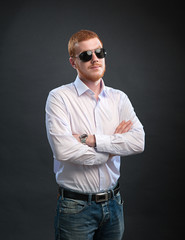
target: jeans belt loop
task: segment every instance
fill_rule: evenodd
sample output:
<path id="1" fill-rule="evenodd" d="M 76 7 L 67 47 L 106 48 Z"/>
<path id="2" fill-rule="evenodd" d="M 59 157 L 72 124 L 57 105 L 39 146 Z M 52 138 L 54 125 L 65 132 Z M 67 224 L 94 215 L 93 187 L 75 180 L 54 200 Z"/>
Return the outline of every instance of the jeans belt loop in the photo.
<path id="1" fill-rule="evenodd" d="M 92 194 L 89 194 L 88 197 L 88 205 L 91 205 L 92 198 Z"/>
<path id="2" fill-rule="evenodd" d="M 112 198 L 114 198 L 114 189 L 111 189 L 112 194 Z"/>
<path id="3" fill-rule="evenodd" d="M 61 188 L 61 200 L 65 199 L 64 198 L 64 190 L 65 189 Z"/>

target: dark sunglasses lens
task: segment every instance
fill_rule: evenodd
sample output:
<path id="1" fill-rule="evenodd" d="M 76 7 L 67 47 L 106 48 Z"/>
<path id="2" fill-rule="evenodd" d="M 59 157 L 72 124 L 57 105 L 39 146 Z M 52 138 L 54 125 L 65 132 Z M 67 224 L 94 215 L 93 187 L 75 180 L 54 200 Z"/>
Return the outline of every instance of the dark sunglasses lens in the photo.
<path id="1" fill-rule="evenodd" d="M 105 57 L 106 56 L 106 52 L 104 48 L 100 48 L 102 49 L 96 49 L 95 52 L 97 57 L 100 58 L 100 59 Z"/>
<path id="2" fill-rule="evenodd" d="M 86 62 L 90 61 L 92 58 L 92 51 L 88 50 L 90 51 L 85 51 L 80 54 L 79 57 L 81 61 Z M 96 56 L 100 59 L 105 57 L 106 55 L 107 54 L 105 49 L 103 48 L 99 49 L 96 49 L 95 52 Z"/>
<path id="3" fill-rule="evenodd" d="M 82 52 L 79 56 L 80 60 L 84 62 L 90 61 L 92 57 L 92 51 L 84 51 L 86 52 Z"/>

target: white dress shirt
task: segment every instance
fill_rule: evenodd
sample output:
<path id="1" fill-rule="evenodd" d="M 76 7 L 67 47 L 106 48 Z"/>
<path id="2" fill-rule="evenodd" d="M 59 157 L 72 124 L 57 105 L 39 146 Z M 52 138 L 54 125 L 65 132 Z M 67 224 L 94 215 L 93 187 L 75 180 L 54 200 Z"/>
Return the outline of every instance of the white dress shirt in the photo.
<path id="1" fill-rule="evenodd" d="M 56 88 L 50 92 L 46 104 L 46 126 L 48 139 L 54 156 L 54 171 L 56 175 L 56 180 L 59 185 L 72 190 L 82 192 L 91 193 L 103 191 L 112 188 L 116 183 L 120 176 L 120 156 L 125 156 L 142 152 L 144 149 L 144 132 L 143 127 L 136 115 L 132 106 L 126 94 L 121 91 L 105 86 L 103 80 L 101 80 L 101 92 L 97 101 L 94 94 L 77 76 L 75 82 Z M 96 148 L 85 145 L 76 140 L 73 134 L 84 134 L 95 135 L 96 141 Z M 129 132 L 121 134 L 114 134 L 116 127 L 124 120 L 126 121 L 131 120 L 133 125 Z M 110 157 L 111 154 L 117 156 Z"/>

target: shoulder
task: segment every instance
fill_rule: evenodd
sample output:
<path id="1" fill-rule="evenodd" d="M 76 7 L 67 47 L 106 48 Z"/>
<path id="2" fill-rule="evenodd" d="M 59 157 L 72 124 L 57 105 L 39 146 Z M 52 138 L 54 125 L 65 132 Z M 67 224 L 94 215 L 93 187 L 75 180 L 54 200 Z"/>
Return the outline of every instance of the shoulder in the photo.
<path id="1" fill-rule="evenodd" d="M 65 93 L 66 92 L 70 92 L 74 90 L 74 84 L 72 83 L 64 85 L 63 85 L 53 89 L 48 93 L 54 95 L 59 95 Z"/>
<path id="2" fill-rule="evenodd" d="M 46 103 L 47 105 L 51 103 L 58 104 L 63 104 L 74 95 L 76 95 L 76 91 L 74 85 L 74 83 L 70 83 L 70 84 L 63 85 L 59 87 L 53 89 L 49 92 Z"/>
<path id="3" fill-rule="evenodd" d="M 59 87 L 52 89 L 49 93 L 49 97 L 62 98 L 66 96 L 67 97 L 68 95 L 68 97 L 72 95 L 72 94 L 76 94 L 76 89 L 75 91 L 74 83 L 70 83 L 70 84 L 63 85 Z"/>

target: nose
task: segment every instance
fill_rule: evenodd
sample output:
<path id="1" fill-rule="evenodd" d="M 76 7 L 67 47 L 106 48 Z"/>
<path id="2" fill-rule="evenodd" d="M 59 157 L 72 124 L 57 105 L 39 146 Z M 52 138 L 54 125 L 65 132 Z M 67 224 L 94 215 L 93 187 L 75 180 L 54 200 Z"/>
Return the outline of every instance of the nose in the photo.
<path id="1" fill-rule="evenodd" d="M 93 51 L 91 62 L 94 63 L 99 61 L 99 60 L 95 53 Z"/>

